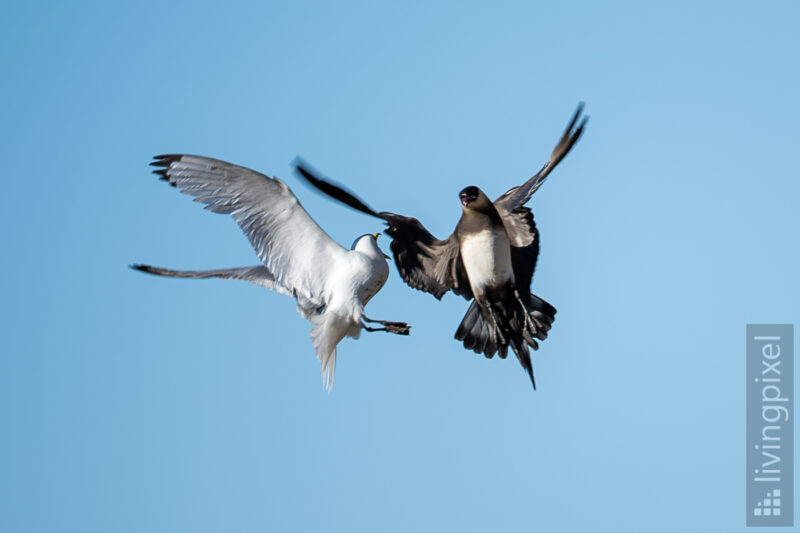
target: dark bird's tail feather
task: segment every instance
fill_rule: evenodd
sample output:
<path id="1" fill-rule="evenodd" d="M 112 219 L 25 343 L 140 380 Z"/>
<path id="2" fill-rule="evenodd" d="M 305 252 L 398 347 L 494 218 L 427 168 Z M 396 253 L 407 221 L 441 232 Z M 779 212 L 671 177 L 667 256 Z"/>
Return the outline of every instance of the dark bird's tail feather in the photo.
<path id="1" fill-rule="evenodd" d="M 499 303 L 491 303 L 492 310 L 498 321 L 499 337 L 490 320 L 485 317 L 478 303 L 473 300 L 455 334 L 455 338 L 463 342 L 465 348 L 492 358 L 496 352 L 504 359 L 510 347 L 529 376 L 534 389 L 536 388 L 532 367 L 529 348 L 538 349 L 538 340 L 545 340 L 555 318 L 556 308 L 535 295 L 530 295 L 525 305 L 525 311 L 530 319 L 526 320 L 519 303 L 512 299 Z M 505 339 L 505 343 L 498 343 L 497 338 Z"/>

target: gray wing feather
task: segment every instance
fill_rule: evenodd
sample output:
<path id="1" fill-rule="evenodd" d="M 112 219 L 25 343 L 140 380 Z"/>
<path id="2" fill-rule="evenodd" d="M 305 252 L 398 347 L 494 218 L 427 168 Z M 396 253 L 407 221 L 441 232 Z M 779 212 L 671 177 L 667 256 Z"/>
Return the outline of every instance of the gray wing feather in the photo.
<path id="1" fill-rule="evenodd" d="M 522 207 L 510 212 L 499 211 L 507 232 L 511 246 L 516 247 L 525 247 L 531 245 L 536 239 L 537 235 L 536 228 L 532 213 L 530 209 L 526 207 Z"/>
<path id="2" fill-rule="evenodd" d="M 179 278 L 196 279 L 206 279 L 215 278 L 240 280 L 250 282 L 269 289 L 291 296 L 291 292 L 276 283 L 275 279 L 264 265 L 224 269 L 202 270 L 176 270 L 141 264 L 135 264 L 130 266 L 132 269 L 156 275 Z"/>
<path id="3" fill-rule="evenodd" d="M 279 179 L 271 178 L 250 169 L 207 157 L 182 154 L 157 156 L 151 165 L 159 168 L 154 172 L 184 193 L 194 196 L 196 201 L 206 204 L 206 209 L 223 214 L 230 214 L 242 229 L 277 285 L 283 288 L 282 292 L 301 295 L 310 301 L 322 303 L 328 300 L 326 279 L 331 266 L 340 261 L 344 261 L 347 251 L 329 237 L 304 209 L 290 189 Z"/>

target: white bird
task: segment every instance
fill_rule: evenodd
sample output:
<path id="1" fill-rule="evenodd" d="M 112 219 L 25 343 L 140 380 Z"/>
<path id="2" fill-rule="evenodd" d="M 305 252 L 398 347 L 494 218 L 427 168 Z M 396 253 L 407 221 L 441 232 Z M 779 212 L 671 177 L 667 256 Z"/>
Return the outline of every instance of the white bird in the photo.
<path id="1" fill-rule="evenodd" d="M 339 245 L 310 217 L 288 186 L 277 178 L 272 178 L 249 169 L 211 158 L 181 154 L 156 156 L 150 164 L 159 168 L 153 172 L 184 193 L 191 195 L 213 212 L 232 215 L 250 241 L 263 264 L 255 266 L 216 270 L 182 271 L 137 264 L 130 268 L 153 274 L 183 278 L 224 278 L 248 281 L 296 298 L 298 312 L 313 324 L 311 335 L 317 356 L 322 365 L 323 385 L 330 391 L 333 385 L 338 343 L 346 336 L 358 339 L 362 329 L 408 335 L 409 327 L 406 323 L 375 320 L 366 317 L 364 307 L 386 282 L 389 271 L 385 256 L 376 243 L 379 233 L 360 236 L 349 251 Z M 369 328 L 364 321 L 382 324 L 383 328 Z"/>

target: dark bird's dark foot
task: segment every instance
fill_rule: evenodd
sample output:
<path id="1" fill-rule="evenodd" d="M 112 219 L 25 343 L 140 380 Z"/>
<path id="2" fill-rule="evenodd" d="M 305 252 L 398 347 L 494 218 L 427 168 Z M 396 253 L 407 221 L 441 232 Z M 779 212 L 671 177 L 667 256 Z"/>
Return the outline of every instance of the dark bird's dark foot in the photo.
<path id="1" fill-rule="evenodd" d="M 540 336 L 540 329 L 531 317 L 528 309 L 523 302 L 518 291 L 515 288 L 514 294 L 517 301 L 521 308 L 525 323 L 524 326 L 525 334 L 531 337 L 529 344 L 536 347 L 536 342 L 532 338 Z M 546 331 L 542 331 L 543 335 L 542 340 L 547 337 Z"/>
<path id="2" fill-rule="evenodd" d="M 494 335 L 494 339 L 497 346 L 507 345 L 508 342 L 503 335 L 500 328 L 499 323 L 490 304 L 486 308 L 492 321 Z"/>
<path id="3" fill-rule="evenodd" d="M 384 331 L 400 335 L 409 335 L 410 327 L 406 322 L 395 322 L 391 321 L 375 320 L 364 317 L 364 320 L 368 322 L 381 324 L 385 327 L 381 328 L 371 328 L 363 325 L 363 329 L 369 332 Z"/>
<path id="4" fill-rule="evenodd" d="M 386 325 L 386 331 L 392 333 L 400 335 L 409 335 L 410 331 L 410 327 L 406 323 L 398 322 L 393 322 Z"/>

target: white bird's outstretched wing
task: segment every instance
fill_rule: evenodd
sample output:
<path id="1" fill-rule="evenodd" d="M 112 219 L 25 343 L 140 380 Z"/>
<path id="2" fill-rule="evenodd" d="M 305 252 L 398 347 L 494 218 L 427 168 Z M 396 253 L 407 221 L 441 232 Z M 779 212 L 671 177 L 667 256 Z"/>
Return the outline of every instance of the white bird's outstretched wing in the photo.
<path id="1" fill-rule="evenodd" d="M 154 172 L 184 193 L 195 197 L 195 201 L 206 204 L 205 208 L 217 213 L 230 214 L 242 229 L 276 283 L 274 289 L 297 298 L 304 309 L 309 305 L 324 306 L 329 300 L 327 275 L 333 265 L 345 259 L 347 251 L 327 235 L 305 210 L 290 189 L 282 181 L 243 167 L 207 157 L 181 154 L 155 156 L 151 165 L 159 168 Z"/>
<path id="2" fill-rule="evenodd" d="M 143 264 L 132 264 L 130 268 L 143 272 L 160 276 L 189 279 L 208 279 L 212 278 L 231 279 L 251 282 L 255 284 L 281 293 L 288 294 L 284 288 L 276 284 L 274 278 L 264 265 L 259 265 L 248 267 L 242 267 L 221 269 L 203 270 L 178 270 L 159 267 Z"/>

